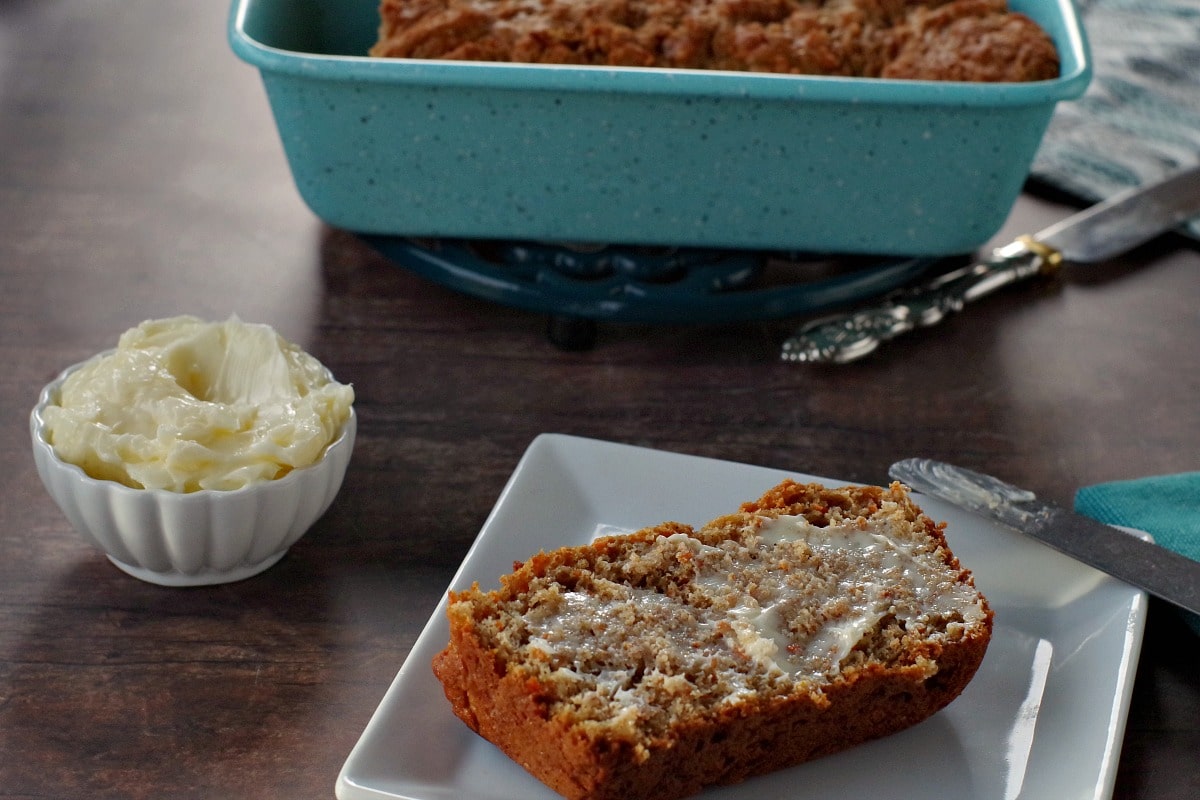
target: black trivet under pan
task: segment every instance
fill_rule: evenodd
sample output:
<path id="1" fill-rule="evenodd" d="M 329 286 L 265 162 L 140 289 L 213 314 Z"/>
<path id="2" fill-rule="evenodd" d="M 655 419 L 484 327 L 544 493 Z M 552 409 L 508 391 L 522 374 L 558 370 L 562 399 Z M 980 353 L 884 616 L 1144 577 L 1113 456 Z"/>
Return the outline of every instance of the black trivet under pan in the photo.
<path id="1" fill-rule="evenodd" d="M 780 252 L 606 245 L 594 246 L 450 239 L 417 239 L 363 234 L 363 240 L 399 266 L 452 289 L 501 304 L 549 315 L 548 336 L 558 347 L 583 350 L 593 344 L 597 322 L 623 322 L 672 324 L 759 321 L 806 315 L 878 295 L 911 281 L 931 267 L 933 259 L 845 259 L 831 269 L 829 259 Z"/>

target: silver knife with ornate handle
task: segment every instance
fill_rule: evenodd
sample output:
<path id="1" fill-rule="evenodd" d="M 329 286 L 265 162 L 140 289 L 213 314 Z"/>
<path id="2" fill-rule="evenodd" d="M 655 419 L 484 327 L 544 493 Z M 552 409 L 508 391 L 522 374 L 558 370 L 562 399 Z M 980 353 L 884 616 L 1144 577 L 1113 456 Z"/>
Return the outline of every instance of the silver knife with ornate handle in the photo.
<path id="1" fill-rule="evenodd" d="M 1063 262 L 1086 264 L 1099 262 L 1128 251 L 1179 225 L 1200 212 L 1200 165 L 1155 183 L 1129 189 L 1032 235 L 1025 235 L 994 251 L 990 258 L 933 278 L 928 283 L 890 293 L 878 305 L 810 321 L 784 342 L 781 355 L 782 360 L 815 363 L 846 363 L 862 358 L 877 349 L 880 344 L 914 329 L 931 326 L 970 303 L 1014 282 L 1055 271 Z"/>
<path id="2" fill-rule="evenodd" d="M 889 470 L 890 476 L 918 492 L 930 495 L 989 518 L 1032 537 L 1080 561 L 1188 611 L 1200 614 L 1200 563 L 1148 541 L 1037 498 L 1033 493 L 1009 484 L 997 478 L 934 460 L 913 458 L 897 462 Z"/>

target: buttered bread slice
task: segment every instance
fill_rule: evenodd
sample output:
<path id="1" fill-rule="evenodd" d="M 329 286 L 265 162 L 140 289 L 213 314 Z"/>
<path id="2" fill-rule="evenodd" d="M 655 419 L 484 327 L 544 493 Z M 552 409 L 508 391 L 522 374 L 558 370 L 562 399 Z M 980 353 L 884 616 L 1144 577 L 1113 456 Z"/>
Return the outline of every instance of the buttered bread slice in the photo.
<path id="1" fill-rule="evenodd" d="M 904 486 L 828 488 L 786 481 L 734 513 L 695 529 L 676 522 L 536 555 L 502 578 L 499 590 L 452 593 L 448 608 L 450 643 L 434 660 L 434 669 L 457 716 L 555 791 L 572 800 L 669 800 L 832 753 L 913 725 L 940 710 L 960 694 L 978 668 L 991 637 L 992 611 L 946 543 L 943 528 L 915 506 Z"/>

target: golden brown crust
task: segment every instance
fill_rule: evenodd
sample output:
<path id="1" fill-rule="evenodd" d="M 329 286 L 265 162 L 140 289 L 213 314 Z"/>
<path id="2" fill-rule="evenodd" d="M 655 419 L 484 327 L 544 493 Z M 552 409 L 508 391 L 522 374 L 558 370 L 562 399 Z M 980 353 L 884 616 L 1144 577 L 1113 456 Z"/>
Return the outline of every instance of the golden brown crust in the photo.
<path id="1" fill-rule="evenodd" d="M 507 674 L 469 630 L 461 627 L 453 632 L 450 646 L 435 658 L 434 669 L 458 717 L 542 782 L 569 800 L 671 800 L 695 794 L 708 785 L 729 784 L 828 755 L 909 727 L 932 716 L 959 695 L 975 673 L 987 647 L 987 639 L 977 638 L 937 654 L 938 674 L 931 680 L 916 668 L 887 672 L 875 669 L 825 691 L 824 695 L 795 697 L 748 715 L 728 717 L 720 722 L 700 722 L 680 730 L 670 745 L 654 749 L 645 761 L 637 761 L 628 744 L 594 741 L 556 719 L 548 719 L 546 709 L 518 672 Z"/>
<path id="2" fill-rule="evenodd" d="M 960 0 L 945 6 L 915 9 L 897 29 L 894 45 L 897 54 L 881 69 L 880 77 L 896 78 L 992 82 L 1017 80 L 1030 81 L 1054 79 L 1059 75 L 1058 56 L 1053 43 L 1028 16 L 1017 13 L 997 14 L 993 0 Z"/>
<path id="3" fill-rule="evenodd" d="M 543 3 L 536 0 L 381 0 L 379 37 L 370 54 L 381 57 L 735 70 L 800 74 L 975 81 L 1030 81 L 1057 77 L 1059 69 L 1057 51 L 1051 38 L 1026 16 L 1008 11 L 1004 0 L 608 0 L 575 0 Z"/>
<path id="4" fill-rule="evenodd" d="M 966 626 L 962 635 L 904 639 L 904 651 L 881 649 L 888 661 L 856 661 L 831 679 L 781 694 L 752 695 L 712 712 L 675 719 L 667 730 L 647 737 L 616 735 L 611 727 L 589 723 L 561 709 L 562 692 L 538 665 L 508 660 L 482 630 L 497 619 L 497 605 L 528 597 L 536 583 L 551 577 L 567 588 L 592 571 L 609 568 L 615 559 L 628 559 L 631 545 L 641 547 L 677 533 L 711 541 L 744 535 L 748 523 L 779 514 L 801 515 L 818 525 L 882 513 L 898 514 L 929 538 L 950 572 L 967 585 L 972 580 L 946 547 L 943 528 L 924 515 L 901 487 L 848 487 L 838 490 L 787 481 L 765 493 L 763 497 L 697 531 L 676 523 L 534 556 L 502 579 L 501 589 L 485 593 L 476 588 L 449 597 L 450 642 L 432 664 L 457 717 L 554 790 L 570 800 L 667 800 L 688 796 L 709 785 L 730 783 L 822 756 L 904 729 L 934 714 L 958 696 L 976 672 L 989 642 L 993 614 L 981 597 L 985 614 L 981 623 Z M 665 591 L 651 576 L 625 571 L 642 585 Z"/>

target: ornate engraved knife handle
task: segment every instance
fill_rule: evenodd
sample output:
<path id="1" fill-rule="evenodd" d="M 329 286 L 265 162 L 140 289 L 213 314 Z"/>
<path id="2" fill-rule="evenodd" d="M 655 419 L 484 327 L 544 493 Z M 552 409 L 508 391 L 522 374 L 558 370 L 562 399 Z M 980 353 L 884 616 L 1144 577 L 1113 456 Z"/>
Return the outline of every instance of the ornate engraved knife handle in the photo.
<path id="1" fill-rule="evenodd" d="M 995 251 L 988 259 L 941 275 L 923 284 L 891 293 L 876 306 L 814 320 L 806 324 L 784 342 L 781 354 L 782 360 L 813 363 L 846 363 L 857 360 L 874 351 L 882 343 L 914 329 L 932 326 L 969 303 L 1012 283 L 1054 271 L 1063 259 L 1058 251 L 1026 235 Z"/>

